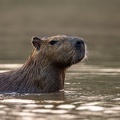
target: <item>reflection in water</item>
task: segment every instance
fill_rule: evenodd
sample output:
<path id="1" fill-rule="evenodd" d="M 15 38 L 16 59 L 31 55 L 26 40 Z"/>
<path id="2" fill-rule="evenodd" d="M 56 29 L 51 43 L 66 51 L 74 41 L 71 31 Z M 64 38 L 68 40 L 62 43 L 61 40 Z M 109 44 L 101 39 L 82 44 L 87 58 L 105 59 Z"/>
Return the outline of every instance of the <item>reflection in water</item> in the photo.
<path id="1" fill-rule="evenodd" d="M 14 119 L 19 120 L 23 120 L 27 119 L 31 120 L 35 119 L 50 120 L 50 119 L 54 120 L 58 120 L 65 119 L 63 120 L 76 119 L 85 119 L 92 120 L 96 119 L 119 120 L 120 116 L 120 81 L 119 83 L 120 77 L 120 69 L 118 68 L 107 68 L 95 66 L 81 65 L 75 65 L 68 70 L 66 76 L 65 86 L 65 90 L 56 93 L 34 94 L 24 94 L 14 93 L 0 94 L 0 113 L 1 119 L 7 119 L 12 120 Z M 3 70 L 11 69 L 16 68 L 22 66 L 17 64 L 15 65 L 0 65 L 0 69 Z"/>
<path id="2" fill-rule="evenodd" d="M 22 64 L 0 64 L 0 70 L 3 69 L 15 69 L 22 66 Z"/>
<path id="3" fill-rule="evenodd" d="M 26 103 L 30 104 L 31 103 L 36 103 L 32 100 L 28 100 L 16 99 L 4 99 L 4 101 L 3 99 L 1 103 L 24 103 L 22 104 Z"/>

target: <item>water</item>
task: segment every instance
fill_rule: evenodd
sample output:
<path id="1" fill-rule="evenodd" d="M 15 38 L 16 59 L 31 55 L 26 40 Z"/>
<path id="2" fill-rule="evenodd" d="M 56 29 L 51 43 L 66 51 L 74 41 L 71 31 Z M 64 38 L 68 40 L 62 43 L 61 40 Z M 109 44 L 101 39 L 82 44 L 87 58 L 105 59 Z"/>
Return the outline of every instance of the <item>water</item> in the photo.
<path id="1" fill-rule="evenodd" d="M 62 120 L 60 119 L 66 120 L 70 120 L 68 119 L 75 120 L 105 120 L 119 120 L 120 116 L 120 81 L 119 83 L 120 77 L 120 69 L 118 68 L 111 68 L 103 67 L 92 65 L 79 64 L 73 66 L 67 71 L 65 85 L 65 90 L 56 93 L 34 94 L 20 94 L 16 93 L 0 94 L 0 115 L 2 120 L 8 120 L 6 119 L 13 120 L 25 120 L 27 119 L 32 120 L 36 119 L 37 120 Z M 4 65 L 2 64 L 0 69 L 13 69 L 17 67 L 20 67 L 22 65 L 16 64 L 8 64 Z"/>

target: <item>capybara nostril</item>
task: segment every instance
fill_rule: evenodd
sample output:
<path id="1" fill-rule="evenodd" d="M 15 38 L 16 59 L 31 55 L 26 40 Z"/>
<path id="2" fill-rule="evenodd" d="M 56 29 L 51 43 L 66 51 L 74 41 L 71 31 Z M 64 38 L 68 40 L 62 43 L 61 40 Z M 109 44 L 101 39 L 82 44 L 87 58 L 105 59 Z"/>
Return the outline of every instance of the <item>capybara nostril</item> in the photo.
<path id="1" fill-rule="evenodd" d="M 79 46 L 84 45 L 84 41 L 82 40 L 80 40 L 76 42 L 75 45 L 77 47 L 81 47 Z"/>

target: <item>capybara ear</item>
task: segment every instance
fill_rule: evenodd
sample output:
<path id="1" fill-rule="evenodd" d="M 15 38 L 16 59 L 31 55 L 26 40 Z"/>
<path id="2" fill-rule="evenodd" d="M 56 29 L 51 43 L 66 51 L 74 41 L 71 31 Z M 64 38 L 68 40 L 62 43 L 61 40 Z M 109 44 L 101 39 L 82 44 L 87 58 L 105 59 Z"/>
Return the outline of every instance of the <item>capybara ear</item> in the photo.
<path id="1" fill-rule="evenodd" d="M 41 43 L 41 39 L 37 37 L 33 37 L 32 39 L 32 43 L 34 47 L 38 50 L 40 49 Z"/>

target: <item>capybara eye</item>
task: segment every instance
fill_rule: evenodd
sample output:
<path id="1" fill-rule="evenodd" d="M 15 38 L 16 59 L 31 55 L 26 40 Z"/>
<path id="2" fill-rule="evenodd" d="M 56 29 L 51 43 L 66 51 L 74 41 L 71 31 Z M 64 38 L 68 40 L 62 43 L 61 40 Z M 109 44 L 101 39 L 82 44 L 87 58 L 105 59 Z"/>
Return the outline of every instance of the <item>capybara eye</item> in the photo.
<path id="1" fill-rule="evenodd" d="M 59 41 L 53 40 L 49 42 L 52 46 L 53 45 Z"/>

